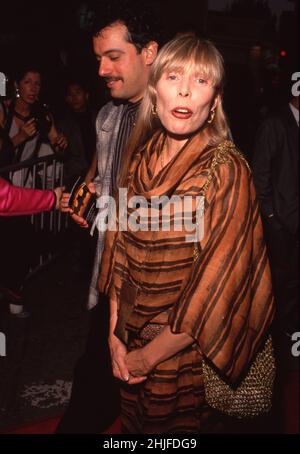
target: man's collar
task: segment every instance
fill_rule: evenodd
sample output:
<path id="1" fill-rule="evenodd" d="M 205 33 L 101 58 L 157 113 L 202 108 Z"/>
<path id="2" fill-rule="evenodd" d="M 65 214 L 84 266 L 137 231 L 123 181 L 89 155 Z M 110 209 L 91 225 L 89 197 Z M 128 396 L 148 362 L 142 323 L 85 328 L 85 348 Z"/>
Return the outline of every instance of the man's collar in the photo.
<path id="1" fill-rule="evenodd" d="M 137 107 L 141 104 L 142 100 L 142 98 L 140 99 L 139 100 L 134 102 L 128 101 L 128 104 L 129 106 L 133 106 Z"/>

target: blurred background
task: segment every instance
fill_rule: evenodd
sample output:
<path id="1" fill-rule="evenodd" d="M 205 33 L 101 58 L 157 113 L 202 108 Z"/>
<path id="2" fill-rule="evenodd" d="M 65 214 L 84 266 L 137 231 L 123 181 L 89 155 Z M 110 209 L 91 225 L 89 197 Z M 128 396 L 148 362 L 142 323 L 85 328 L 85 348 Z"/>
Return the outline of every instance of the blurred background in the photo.
<path id="1" fill-rule="evenodd" d="M 227 85 L 225 91 L 225 104 L 232 128 L 235 133 L 235 140 L 246 155 L 250 153 L 250 143 L 256 124 L 259 120 L 258 113 L 262 115 L 280 97 L 283 101 L 290 94 L 290 77 L 297 69 L 299 40 L 297 38 L 297 27 L 299 4 L 297 0 L 190 0 L 184 2 L 177 0 L 152 0 L 153 9 L 159 12 L 163 26 L 163 41 L 166 41 L 179 32 L 192 30 L 212 40 L 222 52 L 225 60 L 227 72 Z M 0 70 L 6 74 L 13 75 L 17 68 L 24 61 L 38 62 L 43 71 L 43 95 L 46 102 L 51 104 L 52 110 L 60 109 L 63 98 L 63 81 L 72 73 L 81 74 L 88 82 L 93 94 L 91 98 L 95 108 L 100 107 L 107 99 L 105 91 L 97 74 L 96 60 L 93 56 L 90 35 L 90 30 L 96 7 L 101 7 L 101 1 L 89 0 L 84 1 L 76 0 L 68 3 L 55 0 L 42 2 L 33 0 L 28 1 L 6 2 L 1 7 L 0 46 Z"/>

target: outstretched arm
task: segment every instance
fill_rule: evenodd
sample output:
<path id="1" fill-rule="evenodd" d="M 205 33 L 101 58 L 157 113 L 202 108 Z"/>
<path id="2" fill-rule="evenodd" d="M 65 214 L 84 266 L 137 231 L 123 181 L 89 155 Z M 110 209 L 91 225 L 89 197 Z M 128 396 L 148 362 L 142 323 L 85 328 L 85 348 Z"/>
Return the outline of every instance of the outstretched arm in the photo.
<path id="1" fill-rule="evenodd" d="M 4 179 L 0 178 L 0 216 L 10 216 L 34 214 L 44 211 L 48 211 L 55 207 L 57 208 L 62 194 L 62 188 L 56 188 L 55 191 L 41 190 L 22 188 L 13 186 Z"/>

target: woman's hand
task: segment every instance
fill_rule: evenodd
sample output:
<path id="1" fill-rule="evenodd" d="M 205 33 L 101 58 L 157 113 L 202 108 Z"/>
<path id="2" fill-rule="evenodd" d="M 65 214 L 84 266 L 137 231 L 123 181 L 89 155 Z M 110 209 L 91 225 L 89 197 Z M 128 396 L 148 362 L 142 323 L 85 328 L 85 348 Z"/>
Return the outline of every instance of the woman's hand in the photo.
<path id="1" fill-rule="evenodd" d="M 22 141 L 25 141 L 33 137 L 37 134 L 36 120 L 33 118 L 26 122 L 21 126 L 19 131 L 19 135 Z"/>
<path id="2" fill-rule="evenodd" d="M 65 213 L 69 213 L 74 222 L 78 224 L 81 227 L 86 228 L 90 227 L 86 220 L 82 217 L 75 214 L 74 213 L 72 209 L 69 205 L 70 193 L 63 193 L 60 204 L 59 209 L 60 211 Z M 91 193 L 95 193 L 96 191 L 95 185 L 92 183 L 88 183 L 88 187 Z"/>
<path id="3" fill-rule="evenodd" d="M 71 207 L 69 205 L 70 193 L 63 193 L 59 206 L 59 210 L 64 213 L 69 213 L 74 222 L 76 222 L 80 227 L 84 228 L 88 228 L 89 226 L 85 219 L 75 214 Z"/>
<path id="4" fill-rule="evenodd" d="M 110 297 L 110 321 L 109 336 L 108 341 L 109 345 L 112 364 L 113 375 L 117 378 L 128 383 L 130 385 L 139 384 L 147 378 L 145 377 L 132 377 L 129 372 L 125 362 L 125 358 L 127 354 L 127 349 L 125 345 L 114 333 L 117 321 L 118 315 L 118 305 L 116 297 Z"/>
<path id="5" fill-rule="evenodd" d="M 114 335 L 109 336 L 109 345 L 112 362 L 113 375 L 117 378 L 128 383 L 129 385 L 133 385 L 138 384 L 146 380 L 148 378 L 144 376 L 135 377 L 131 374 L 125 362 L 125 359 L 127 355 L 127 347 Z"/>
<path id="6" fill-rule="evenodd" d="M 37 130 L 36 123 L 34 118 L 33 118 L 23 124 L 19 129 L 19 131 L 11 140 L 14 147 L 15 148 L 16 148 L 23 143 L 28 140 L 32 138 L 37 134 Z"/>
<path id="7" fill-rule="evenodd" d="M 55 208 L 58 209 L 60 209 L 61 202 L 62 200 L 63 192 L 65 188 L 66 187 L 57 187 L 53 190 L 56 196 L 56 204 Z"/>
<path id="8" fill-rule="evenodd" d="M 109 336 L 109 344 L 110 352 L 112 363 L 113 376 L 123 381 L 129 381 L 129 373 L 125 363 L 125 357 L 127 353 L 127 349 L 125 345 L 113 334 Z"/>
<path id="9" fill-rule="evenodd" d="M 60 207 L 59 208 L 61 212 L 72 212 L 71 208 L 69 206 L 70 193 L 68 193 L 64 192 L 61 199 L 60 203 Z"/>
<path id="10" fill-rule="evenodd" d="M 133 377 L 136 377 L 143 378 L 144 381 L 147 377 L 146 377 L 152 369 L 152 367 L 145 357 L 143 348 L 141 348 L 132 351 L 126 355 L 125 359 L 125 363 L 127 367 L 129 372 Z"/>

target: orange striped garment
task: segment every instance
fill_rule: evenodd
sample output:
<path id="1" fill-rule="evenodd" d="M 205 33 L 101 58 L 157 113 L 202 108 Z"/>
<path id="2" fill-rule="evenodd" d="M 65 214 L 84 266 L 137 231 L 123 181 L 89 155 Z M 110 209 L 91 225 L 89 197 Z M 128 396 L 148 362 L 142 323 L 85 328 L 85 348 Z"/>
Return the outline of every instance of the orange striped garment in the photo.
<path id="1" fill-rule="evenodd" d="M 157 221 L 160 227 L 157 231 L 131 231 L 107 232 L 99 282 L 100 291 L 117 299 L 119 307 L 123 304 L 119 299 L 122 282 L 126 281 L 138 289 L 136 298 L 128 315 L 127 327 L 132 336 L 128 349 L 140 347 L 139 334 L 142 328 L 149 323 L 169 324 L 173 333 L 186 333 L 195 339 L 195 344 L 155 367 L 145 383 L 139 386 L 123 389 L 122 408 L 124 431 L 134 433 L 197 433 L 209 431 L 209 421 L 214 421 L 214 412 L 208 409 L 204 397 L 201 362 L 204 354 L 227 380 L 235 382 L 243 375 L 263 341 L 273 318 L 274 304 L 271 286 L 271 279 L 257 200 L 251 174 L 247 164 L 231 142 L 226 141 L 216 146 L 210 145 L 205 134 L 196 134 L 156 176 L 154 172 L 164 138 L 163 133 L 157 133 L 144 149 L 138 153 L 132 165 L 128 196 L 144 196 L 149 202 L 152 196 L 198 196 L 206 182 L 213 159 L 218 162 L 205 197 L 204 226 L 204 236 L 198 243 L 199 257 L 195 260 L 194 243 L 186 241 L 187 231 L 162 231 L 163 211 L 160 205 L 157 210 Z M 180 217 L 173 206 L 171 210 L 173 224 Z M 195 218 L 195 202 L 191 212 L 183 215 Z"/>

